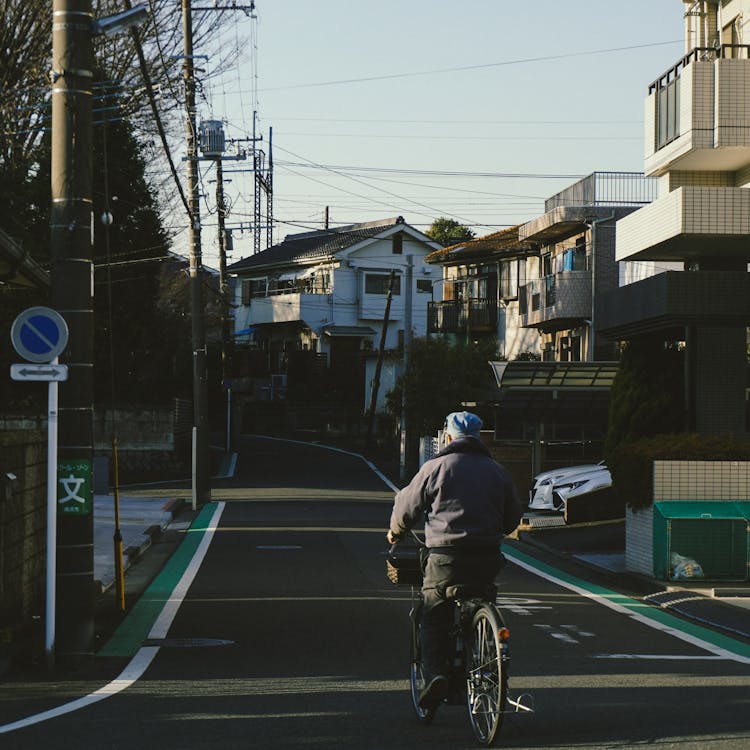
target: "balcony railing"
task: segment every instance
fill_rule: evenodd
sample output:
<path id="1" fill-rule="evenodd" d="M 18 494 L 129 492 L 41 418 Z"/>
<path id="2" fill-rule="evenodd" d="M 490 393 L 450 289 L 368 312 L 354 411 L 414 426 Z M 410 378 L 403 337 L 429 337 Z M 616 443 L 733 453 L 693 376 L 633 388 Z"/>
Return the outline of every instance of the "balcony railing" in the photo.
<path id="1" fill-rule="evenodd" d="M 484 331 L 491 332 L 496 330 L 497 322 L 497 304 L 495 300 L 483 299 L 472 299 L 468 300 L 452 300 L 433 302 L 428 302 L 428 333 L 464 333 L 469 331 L 476 332 Z"/>
<path id="2" fill-rule="evenodd" d="M 545 213 L 561 206 L 643 205 L 654 201 L 658 194 L 658 183 L 656 178 L 648 177 L 642 173 L 628 172 L 594 172 L 545 201 Z"/>
<path id="3" fill-rule="evenodd" d="M 712 61 L 718 59 L 732 58 L 741 59 L 750 59 L 750 45 L 734 44 L 725 44 L 715 47 L 695 47 L 649 85 L 648 90 L 649 95 L 667 86 L 678 77 L 681 71 L 693 61 L 704 60 Z"/>

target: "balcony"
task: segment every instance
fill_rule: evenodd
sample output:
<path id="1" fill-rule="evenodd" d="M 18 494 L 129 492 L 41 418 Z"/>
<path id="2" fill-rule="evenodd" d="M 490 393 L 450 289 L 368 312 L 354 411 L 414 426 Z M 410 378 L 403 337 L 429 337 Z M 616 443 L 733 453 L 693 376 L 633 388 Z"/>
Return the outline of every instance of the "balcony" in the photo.
<path id="1" fill-rule="evenodd" d="M 564 271 L 531 281 L 519 290 L 520 326 L 538 328 L 544 331 L 552 331 L 561 330 L 579 325 L 584 320 L 591 317 L 592 297 L 591 271 Z"/>
<path id="2" fill-rule="evenodd" d="M 646 260 L 677 261 L 722 258 L 750 259 L 750 245 L 747 240 L 750 233 L 750 189 L 734 187 L 698 186 L 682 186 L 617 222 L 616 261 Z"/>
<path id="3" fill-rule="evenodd" d="M 713 327 L 732 326 L 746 326 L 750 318 L 750 274 L 714 271 L 688 272 L 668 271 L 612 291 L 604 295 L 598 308 L 598 328 L 610 338 L 622 340 L 645 334 L 666 332 L 678 339 L 683 338 L 685 325 Z"/>
<path id="4" fill-rule="evenodd" d="M 270 323 L 281 323 L 302 322 L 311 327 L 320 323 L 321 311 L 330 307 L 329 296 L 325 294 L 290 293 L 264 297 L 254 297 L 250 300 L 246 315 L 246 326 L 252 326 Z"/>
<path id="5" fill-rule="evenodd" d="M 497 325 L 497 304 L 495 300 L 483 299 L 472 299 L 468 300 L 448 300 L 428 303 L 428 333 L 460 333 L 495 332 Z"/>
<path id="6" fill-rule="evenodd" d="M 750 62 L 748 45 L 723 45 L 716 48 L 695 48 L 650 85 L 645 105 L 646 138 L 645 149 L 645 174 L 659 176 L 668 171 L 695 171 L 732 172 L 750 164 Z"/>
<path id="7" fill-rule="evenodd" d="M 654 200 L 657 196 L 658 184 L 656 180 L 645 176 L 641 173 L 623 172 L 594 172 L 558 193 L 545 201 L 545 214 L 559 207 L 644 205 Z"/>

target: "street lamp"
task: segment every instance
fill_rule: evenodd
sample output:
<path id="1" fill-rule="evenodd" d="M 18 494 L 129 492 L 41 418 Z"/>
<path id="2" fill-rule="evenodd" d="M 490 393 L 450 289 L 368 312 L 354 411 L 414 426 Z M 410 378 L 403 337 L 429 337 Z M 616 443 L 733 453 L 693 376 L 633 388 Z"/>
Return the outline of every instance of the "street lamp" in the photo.
<path id="1" fill-rule="evenodd" d="M 148 19 L 149 11 L 148 4 L 144 3 L 119 13 L 99 19 L 93 19 L 92 24 L 92 29 L 95 34 L 102 34 L 109 37 L 121 32 L 129 28 L 143 25 Z"/>

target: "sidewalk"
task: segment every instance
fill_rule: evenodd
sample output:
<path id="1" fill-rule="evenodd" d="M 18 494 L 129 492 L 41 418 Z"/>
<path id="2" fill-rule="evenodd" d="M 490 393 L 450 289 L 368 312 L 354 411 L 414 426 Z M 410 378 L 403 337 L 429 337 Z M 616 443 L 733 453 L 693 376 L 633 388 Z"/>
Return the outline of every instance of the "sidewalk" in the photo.
<path id="1" fill-rule="evenodd" d="M 624 546 L 624 521 L 569 525 L 552 524 L 535 527 L 519 527 L 518 540 L 559 561 L 584 569 L 607 582 L 610 586 L 632 592 L 644 602 L 734 636 L 750 640 L 750 582 L 717 582 L 698 579 L 681 581 L 660 581 L 626 570 Z"/>
<path id="2" fill-rule="evenodd" d="M 123 567 L 126 571 L 137 558 L 143 555 L 174 519 L 183 504 L 183 500 L 160 497 L 124 496 L 120 495 L 119 500 L 120 520 L 123 554 Z M 115 583 L 115 554 L 114 550 L 115 512 L 113 495 L 95 495 L 94 502 L 94 578 L 103 593 Z"/>

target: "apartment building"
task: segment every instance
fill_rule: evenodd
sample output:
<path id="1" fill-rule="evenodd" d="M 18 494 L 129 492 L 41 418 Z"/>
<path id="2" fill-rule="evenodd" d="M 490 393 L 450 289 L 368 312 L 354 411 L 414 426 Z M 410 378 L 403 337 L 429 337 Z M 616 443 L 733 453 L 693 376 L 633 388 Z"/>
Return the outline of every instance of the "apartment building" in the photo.
<path id="1" fill-rule="evenodd" d="M 428 304 L 428 332 L 463 340 L 491 337 L 496 339 L 500 356 L 508 360 L 527 357 L 554 362 L 571 362 L 610 359 L 614 356 L 613 343 L 596 335 L 599 299 L 607 292 L 618 287 L 619 269 L 615 259 L 615 226 L 617 220 L 648 204 L 655 195 L 655 181 L 638 173 L 594 172 L 546 200 L 544 214 L 523 224 L 437 251 L 427 256 L 426 261 L 442 266 L 442 299 Z"/>
<path id="2" fill-rule="evenodd" d="M 619 287 L 603 300 L 599 324 L 605 336 L 625 342 L 640 336 L 658 336 L 685 348 L 685 429 L 708 433 L 742 435 L 748 432 L 747 407 L 748 324 L 750 320 L 750 100 L 750 0 L 685 2 L 685 54 L 647 86 L 645 103 L 645 149 L 644 172 L 658 180 L 658 196 L 652 203 L 617 222 L 615 258 L 626 268 Z"/>

